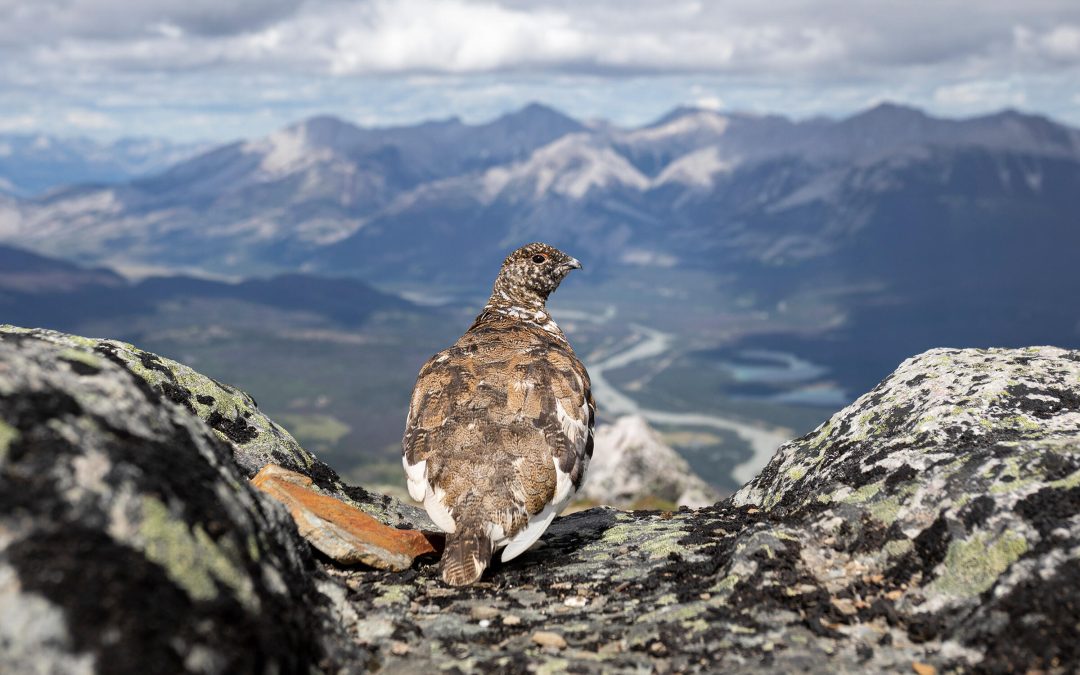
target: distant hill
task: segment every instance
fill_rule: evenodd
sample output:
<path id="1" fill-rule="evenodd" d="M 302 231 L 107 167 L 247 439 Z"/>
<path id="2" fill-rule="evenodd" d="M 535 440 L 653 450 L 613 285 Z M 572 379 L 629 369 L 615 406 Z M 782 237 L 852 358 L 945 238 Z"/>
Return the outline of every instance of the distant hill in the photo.
<path id="1" fill-rule="evenodd" d="M 150 277 L 134 283 L 106 268 L 93 269 L 0 244 L 0 312 L 5 322 L 62 329 L 68 329 L 90 319 L 105 321 L 114 317 L 151 314 L 158 306 L 168 302 L 202 300 L 232 300 L 284 311 L 305 312 L 346 327 L 357 327 L 376 311 L 422 311 L 404 298 L 382 292 L 355 278 L 333 278 L 299 274 L 285 274 L 267 278 L 248 279 L 233 283 L 186 276 Z M 196 323 L 200 317 L 192 316 L 191 320 Z"/>
<path id="2" fill-rule="evenodd" d="M 112 142 L 104 143 L 85 138 L 64 138 L 43 134 L 0 134 L 0 193 L 31 197 L 62 186 L 80 183 L 121 183 L 142 175 L 158 172 L 199 152 L 206 145 L 197 143 L 176 143 L 157 138 L 123 138 Z"/>

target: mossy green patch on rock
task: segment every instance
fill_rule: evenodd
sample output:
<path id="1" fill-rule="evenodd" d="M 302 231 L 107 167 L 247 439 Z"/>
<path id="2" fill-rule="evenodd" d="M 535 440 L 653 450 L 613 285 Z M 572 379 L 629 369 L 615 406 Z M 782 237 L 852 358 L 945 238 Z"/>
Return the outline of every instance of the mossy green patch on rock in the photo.
<path id="1" fill-rule="evenodd" d="M 645 624 L 661 622 L 686 622 L 696 619 L 708 609 L 702 602 L 696 602 L 677 605 L 672 601 L 638 617 L 635 622 L 641 624 Z"/>
<path id="2" fill-rule="evenodd" d="M 686 533 L 678 530 L 671 531 L 669 527 L 658 527 L 655 532 L 648 536 L 641 545 L 642 550 L 646 551 L 655 559 L 666 558 L 673 553 L 685 555 L 691 553 L 684 544 L 679 543 L 681 539 L 685 538 Z"/>
<path id="3" fill-rule="evenodd" d="M 911 539 L 903 539 L 891 540 L 885 543 L 883 549 L 889 557 L 897 557 L 913 550 L 914 545 Z"/>
<path id="4" fill-rule="evenodd" d="M 711 590 L 716 591 L 728 591 L 734 588 L 738 583 L 741 580 L 739 576 L 734 574 L 728 574 L 717 582 L 711 586 Z"/>
<path id="5" fill-rule="evenodd" d="M 606 530 L 603 536 L 603 541 L 608 544 L 623 544 L 629 541 L 639 532 L 639 528 L 632 524 L 620 524 L 612 527 Z"/>
<path id="6" fill-rule="evenodd" d="M 59 354 L 60 358 L 81 363 L 96 369 L 100 369 L 101 365 L 101 360 L 93 354 L 81 349 L 69 349 L 62 350 Z"/>
<path id="7" fill-rule="evenodd" d="M 940 576 L 928 587 L 932 592 L 961 596 L 976 596 L 994 584 L 999 576 L 1029 548 L 1025 537 L 1007 531 L 996 537 L 986 532 L 978 532 L 967 540 L 953 542 L 948 548 Z"/>
<path id="8" fill-rule="evenodd" d="M 142 521 L 139 528 L 140 538 L 147 557 L 161 565 L 175 582 L 186 590 L 194 600 L 210 601 L 217 597 L 220 591 L 216 581 L 230 589 L 235 597 L 250 611 L 258 611 L 259 600 L 253 595 L 251 585 L 246 575 L 241 572 L 235 552 L 231 552 L 214 542 L 200 525 L 189 526 L 162 502 L 148 495 L 142 499 Z"/>
<path id="9" fill-rule="evenodd" d="M 901 507 L 901 502 L 899 496 L 891 496 L 886 498 L 877 500 L 873 502 L 869 505 L 869 512 L 872 517 L 885 524 L 890 524 L 895 521 Z"/>
<path id="10" fill-rule="evenodd" d="M 1048 483 L 1048 486 L 1053 488 L 1066 489 L 1072 488 L 1080 486 L 1080 470 L 1078 470 L 1069 475 L 1064 478 Z"/>
<path id="11" fill-rule="evenodd" d="M 2 420 L 0 420 L 0 464 L 3 464 L 9 447 L 19 436 L 19 431 Z"/>
<path id="12" fill-rule="evenodd" d="M 1037 481 L 1043 477 L 1036 471 L 1034 472 L 1021 464 L 1022 460 L 1016 457 L 1009 457 L 1004 462 L 1004 467 L 994 477 L 994 482 L 990 487 L 990 493 L 999 494 L 1020 489 Z"/>
<path id="13" fill-rule="evenodd" d="M 840 500 L 847 503 L 863 504 L 879 493 L 884 485 L 884 481 L 878 481 L 863 486 L 856 490 L 846 497 Z"/>

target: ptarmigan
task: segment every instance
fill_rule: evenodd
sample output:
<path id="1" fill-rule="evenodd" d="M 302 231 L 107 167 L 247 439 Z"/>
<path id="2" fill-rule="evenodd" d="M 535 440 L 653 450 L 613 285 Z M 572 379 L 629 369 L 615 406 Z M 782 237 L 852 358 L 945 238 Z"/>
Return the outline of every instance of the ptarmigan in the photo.
<path id="1" fill-rule="evenodd" d="M 576 259 L 546 244 L 532 242 L 506 257 L 486 306 L 465 334 L 452 346 L 431 358 L 422 368 L 414 388 L 403 441 L 403 459 L 410 496 L 422 501 L 433 522 L 448 534 L 440 568 L 444 582 L 459 587 L 479 580 L 496 549 L 505 546 L 501 558 L 505 562 L 528 550 L 581 487 L 592 452 L 595 409 L 588 374 L 544 304 L 570 270 L 582 267 Z"/>

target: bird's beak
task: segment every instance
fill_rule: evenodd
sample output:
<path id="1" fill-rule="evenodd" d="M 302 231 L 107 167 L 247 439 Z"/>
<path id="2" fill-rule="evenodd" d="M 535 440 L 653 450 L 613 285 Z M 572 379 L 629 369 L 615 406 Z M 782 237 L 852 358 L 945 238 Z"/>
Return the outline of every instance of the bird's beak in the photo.
<path id="1" fill-rule="evenodd" d="M 582 266 L 580 262 L 575 258 L 571 258 L 564 264 L 570 269 L 576 269 L 581 270 Z"/>

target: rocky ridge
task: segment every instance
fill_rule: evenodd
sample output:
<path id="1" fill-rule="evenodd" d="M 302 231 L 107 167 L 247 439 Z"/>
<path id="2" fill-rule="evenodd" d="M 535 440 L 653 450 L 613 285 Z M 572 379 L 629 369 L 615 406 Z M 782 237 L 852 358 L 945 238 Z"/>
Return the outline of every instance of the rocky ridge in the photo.
<path id="1" fill-rule="evenodd" d="M 152 663 L 189 672 L 256 670 L 353 672 L 377 667 L 392 673 L 455 667 L 462 671 L 688 672 L 759 670 L 831 672 L 882 670 L 1076 671 L 1080 658 L 1080 353 L 1051 348 L 1019 350 L 934 350 L 908 360 L 886 380 L 809 435 L 782 446 L 765 470 L 731 499 L 700 509 L 668 513 L 594 508 L 556 520 L 541 546 L 491 572 L 480 585 L 462 589 L 445 588 L 427 559 L 400 573 L 338 566 L 312 552 L 296 533 L 283 508 L 255 492 L 245 480 L 259 463 L 281 460 L 316 484 L 392 525 L 428 526 L 419 510 L 344 484 L 261 413 L 249 397 L 130 345 L 6 327 L 0 334 L 0 670 L 131 671 Z"/>

